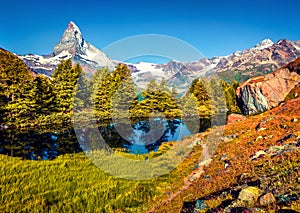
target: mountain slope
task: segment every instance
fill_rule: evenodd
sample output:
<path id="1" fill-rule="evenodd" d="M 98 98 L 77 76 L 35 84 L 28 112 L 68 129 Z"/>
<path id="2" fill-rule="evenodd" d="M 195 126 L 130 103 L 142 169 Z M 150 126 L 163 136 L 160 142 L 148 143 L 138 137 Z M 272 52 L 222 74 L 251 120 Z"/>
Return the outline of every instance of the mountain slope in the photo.
<path id="1" fill-rule="evenodd" d="M 278 106 L 260 115 L 250 116 L 242 121 L 226 125 L 224 133 L 218 141 L 210 141 L 208 136 L 212 130 L 198 134 L 198 140 L 195 140 L 200 147 L 203 143 L 212 146 L 219 144 L 213 155 L 212 160 L 209 166 L 204 167 L 204 173 L 197 177 L 190 180 L 192 182 L 189 187 L 184 190 L 180 189 L 180 194 L 171 200 L 170 196 L 176 192 L 174 188 L 168 188 L 162 198 L 158 198 L 153 205 L 150 212 L 280 212 L 279 209 L 286 209 L 286 212 L 293 212 L 292 209 L 299 211 L 300 209 L 299 178 L 300 136 L 300 126 L 299 124 L 300 112 L 299 106 L 300 98 L 287 101 L 284 105 Z M 241 190 L 250 189 L 254 189 L 248 187 L 254 187 L 263 193 L 259 199 L 255 200 L 251 198 L 251 193 L 248 199 L 255 201 L 251 208 L 251 202 L 240 202 L 241 194 Z M 270 192 L 277 200 L 268 203 L 270 205 L 263 205 L 261 197 Z M 187 157 L 186 162 L 190 161 L 194 163 L 194 171 L 190 174 L 195 174 L 197 170 L 200 166 L 201 160 L 195 161 Z M 196 156 L 201 159 L 201 152 L 195 149 Z M 167 200 L 169 201 L 161 204 L 160 200 Z M 184 180 L 180 183 L 183 185 Z"/>

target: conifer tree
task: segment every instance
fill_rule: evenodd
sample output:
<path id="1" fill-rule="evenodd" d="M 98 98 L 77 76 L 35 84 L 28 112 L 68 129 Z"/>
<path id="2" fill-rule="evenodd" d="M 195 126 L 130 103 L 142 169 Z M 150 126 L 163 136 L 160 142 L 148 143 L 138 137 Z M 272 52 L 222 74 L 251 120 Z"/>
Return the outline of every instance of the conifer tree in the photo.
<path id="1" fill-rule="evenodd" d="M 77 90 L 78 94 L 75 100 L 78 105 L 76 106 L 83 106 L 83 100 L 87 98 L 85 97 L 86 87 L 86 81 L 84 78 L 81 67 L 77 64 L 74 68 L 70 59 L 66 60 L 61 62 L 61 63 L 54 72 L 53 77 L 54 78 L 55 90 L 57 97 L 57 104 L 59 112 L 70 113 L 73 108 L 73 103 L 75 96 L 75 88 L 78 80 Z"/>
<path id="2" fill-rule="evenodd" d="M 176 86 L 174 85 L 172 88 L 171 92 L 171 96 L 176 99 L 177 97 L 178 99 L 178 94 Z"/>
<path id="3" fill-rule="evenodd" d="M 130 71 L 125 64 L 119 64 L 114 71 L 110 74 L 105 74 L 105 76 L 103 80 L 102 81 L 101 85 L 98 86 L 95 96 L 94 101 L 94 108 L 96 111 L 96 115 L 100 118 L 110 118 L 111 115 L 112 103 L 113 98 L 118 89 L 126 79 L 130 79 Z"/>
<path id="4" fill-rule="evenodd" d="M 194 79 L 189 89 L 189 93 L 186 94 L 192 93 L 195 97 L 197 101 L 198 111 L 200 117 L 205 118 L 209 118 L 211 115 L 211 100 L 210 102 L 211 96 L 210 98 L 211 89 L 208 80 L 204 78 L 200 79 Z"/>
<path id="5" fill-rule="evenodd" d="M 54 90 L 54 86 L 51 81 L 51 80 L 46 77 L 42 75 L 38 75 L 34 81 L 33 83 L 33 87 L 30 92 L 30 97 L 32 98 L 33 102 L 32 101 L 32 106 L 35 110 L 36 115 L 49 115 L 56 111 L 56 98 Z"/>
<path id="6" fill-rule="evenodd" d="M 90 95 L 88 89 L 87 80 L 85 74 L 79 64 L 77 64 L 74 68 L 75 73 L 77 73 L 78 74 L 77 81 L 75 85 L 75 94 L 73 103 L 74 105 L 74 109 L 78 110 L 76 111 L 80 111 L 82 110 L 89 105 L 89 97 Z"/>
<path id="7" fill-rule="evenodd" d="M 110 73 L 108 67 L 104 67 L 99 69 L 98 69 L 91 78 L 91 79 L 88 86 L 89 88 L 89 92 L 88 92 L 90 95 L 89 99 L 91 104 L 94 105 L 95 100 L 96 96 L 97 93 L 103 82 L 106 77 L 106 76 L 110 75 Z"/>
<path id="8" fill-rule="evenodd" d="M 171 94 L 171 92 L 169 86 L 169 85 L 165 79 L 166 78 L 163 78 L 159 85 L 158 89 L 160 90 L 158 91 L 164 92 L 170 94 Z"/>
<path id="9" fill-rule="evenodd" d="M 220 84 L 221 84 L 224 90 L 224 94 L 226 99 L 227 110 L 228 108 L 227 114 L 236 113 L 241 113 L 241 112 L 237 104 L 236 95 L 236 89 L 239 85 L 239 83 L 235 81 L 230 85 L 225 82 L 226 81 L 220 80 Z"/>
<path id="10" fill-rule="evenodd" d="M 124 79 L 123 82 L 118 88 L 113 97 L 113 112 L 115 116 L 118 116 L 124 118 L 128 118 L 132 116 L 131 114 L 130 116 L 130 110 L 132 106 L 136 101 L 138 95 L 137 91 L 137 87 L 135 86 L 131 77 L 127 78 L 129 79 Z"/>
<path id="11" fill-rule="evenodd" d="M 146 88 L 142 93 L 142 99 L 138 102 L 134 108 L 134 114 L 138 115 L 140 117 L 144 118 L 149 117 L 151 113 L 158 112 L 164 113 L 166 117 L 178 117 L 180 116 L 180 112 L 177 105 L 175 98 L 172 96 L 171 92 L 167 83 L 164 79 L 161 81 L 159 85 L 156 83 L 155 79 L 151 79 Z"/>
<path id="12" fill-rule="evenodd" d="M 209 99 L 208 88 L 209 90 L 208 84 L 206 79 L 200 79 L 202 80 L 196 79 L 192 82 L 192 83 L 189 89 L 189 92 L 194 94 L 194 95 L 197 99 L 199 107 L 201 105 L 207 105 L 210 98 Z"/>
<path id="13" fill-rule="evenodd" d="M 188 116 L 186 117 L 192 116 L 196 116 L 198 114 L 197 103 L 197 99 L 193 93 L 189 93 L 188 91 L 188 93 L 184 95 L 181 99 L 181 104 L 183 111 L 183 116 Z"/>
<path id="14" fill-rule="evenodd" d="M 216 77 L 212 77 L 209 82 L 210 94 L 210 100 L 213 113 L 216 114 L 224 112 L 226 109 L 226 102 L 223 88 L 219 80 L 216 79 Z"/>
<path id="15" fill-rule="evenodd" d="M 5 122 L 9 124 L 25 123 L 28 119 L 29 120 L 32 113 L 30 107 L 31 101 L 28 97 L 31 86 L 32 80 L 33 82 L 33 77 L 28 69 L 21 59 L 14 55 L 0 48 L 0 87 L 1 93 L 0 100 L 1 104 L 0 109 L 1 113 L 1 117 L 0 121 L 1 123 Z"/>

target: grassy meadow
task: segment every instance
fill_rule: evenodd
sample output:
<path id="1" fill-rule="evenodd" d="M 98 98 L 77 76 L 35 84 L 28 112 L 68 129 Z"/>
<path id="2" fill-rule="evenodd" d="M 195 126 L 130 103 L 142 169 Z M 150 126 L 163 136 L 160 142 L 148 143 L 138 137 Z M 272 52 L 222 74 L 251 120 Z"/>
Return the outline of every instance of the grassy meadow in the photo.
<path id="1" fill-rule="evenodd" d="M 132 180 L 127 180 L 114 177 L 104 172 L 93 164 L 83 153 L 67 154 L 60 156 L 53 160 L 36 161 L 22 160 L 19 158 L 0 155 L 0 188 L 1 192 L 0 207 L 0 212 L 144 212 L 152 206 L 154 202 L 159 202 L 160 199 L 167 197 L 169 192 L 175 191 L 183 185 L 183 180 L 192 170 L 194 166 L 194 162 L 198 162 L 201 149 L 198 145 L 196 152 L 170 173 L 159 178 L 140 181 Z"/>

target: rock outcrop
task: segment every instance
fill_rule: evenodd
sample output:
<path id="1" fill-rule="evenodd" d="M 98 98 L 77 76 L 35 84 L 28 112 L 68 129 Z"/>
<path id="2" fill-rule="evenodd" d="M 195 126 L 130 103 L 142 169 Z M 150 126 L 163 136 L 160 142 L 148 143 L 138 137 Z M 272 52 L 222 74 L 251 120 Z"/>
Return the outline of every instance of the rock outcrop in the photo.
<path id="1" fill-rule="evenodd" d="M 252 78 L 242 84 L 237 90 L 237 97 L 239 106 L 242 112 L 247 115 L 264 111 L 272 108 L 276 106 L 281 102 L 285 100 L 285 98 L 294 87 L 300 84 L 300 57 L 295 60 L 287 65 L 282 67 L 271 73 L 267 74 L 263 76 L 257 77 Z"/>

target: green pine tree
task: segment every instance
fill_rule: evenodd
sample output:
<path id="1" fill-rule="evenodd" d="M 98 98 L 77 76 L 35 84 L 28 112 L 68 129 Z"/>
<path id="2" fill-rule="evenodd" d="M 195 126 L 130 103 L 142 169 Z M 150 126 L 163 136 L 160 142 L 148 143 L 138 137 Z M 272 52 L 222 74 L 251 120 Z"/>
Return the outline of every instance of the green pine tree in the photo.
<path id="1" fill-rule="evenodd" d="M 89 97 L 90 95 L 88 89 L 88 85 L 87 80 L 85 74 L 79 64 L 77 64 L 74 68 L 75 73 L 77 73 L 80 75 L 77 77 L 77 81 L 75 87 L 75 94 L 73 103 L 74 105 L 74 109 L 76 109 L 78 111 L 82 111 L 82 110 L 90 105 L 89 101 Z"/>
<path id="2" fill-rule="evenodd" d="M 72 112 L 74 99 L 76 103 L 76 107 L 84 107 L 84 100 L 88 99 L 85 95 L 87 86 L 86 85 L 86 81 L 83 74 L 81 67 L 77 65 L 73 67 L 70 59 L 67 60 L 61 62 L 61 63 L 54 72 L 53 77 L 53 81 L 55 86 L 55 90 L 57 98 L 57 108 L 59 112 L 68 113 Z M 77 89 L 77 94 L 75 98 L 75 89 Z M 77 84 L 78 81 L 78 86 Z"/>
<path id="3" fill-rule="evenodd" d="M 33 77 L 23 61 L 13 54 L 0 48 L 0 89 L 1 93 L 0 98 L 1 105 L 0 107 L 1 115 L 0 122 L 9 124 L 14 125 L 20 125 L 18 124 L 26 125 L 32 118 L 33 113 L 30 105 L 32 100 L 29 99 L 29 93 L 33 81 Z"/>
<path id="4" fill-rule="evenodd" d="M 112 103 L 113 98 L 118 89 L 126 79 L 129 79 L 131 75 L 129 70 L 125 64 L 119 64 L 114 71 L 110 74 L 107 73 L 102 81 L 101 85 L 96 86 L 95 88 L 97 89 L 94 93 L 94 97 L 92 97 L 94 104 L 95 113 L 99 119 L 106 119 L 111 117 Z"/>
<path id="5" fill-rule="evenodd" d="M 33 99 L 32 106 L 35 110 L 37 116 L 42 115 L 49 115 L 56 111 L 56 98 L 54 89 L 54 85 L 52 83 L 50 79 L 42 75 L 38 75 L 34 81 L 33 83 L 33 87 L 30 92 L 30 97 Z"/>

